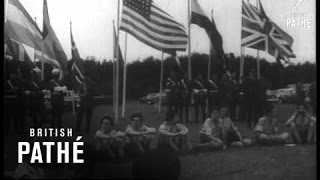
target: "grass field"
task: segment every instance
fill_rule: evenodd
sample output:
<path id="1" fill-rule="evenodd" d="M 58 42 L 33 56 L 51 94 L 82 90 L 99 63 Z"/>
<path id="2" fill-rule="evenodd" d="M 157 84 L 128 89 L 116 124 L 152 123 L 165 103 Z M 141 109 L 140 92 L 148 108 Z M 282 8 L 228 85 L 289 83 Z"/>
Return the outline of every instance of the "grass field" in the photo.
<path id="1" fill-rule="evenodd" d="M 316 145 L 298 145 L 294 147 L 278 146 L 255 146 L 243 148 L 228 148 L 224 151 L 202 152 L 184 155 L 180 156 L 181 166 L 181 179 L 186 180 L 192 180 L 196 179 L 203 180 L 219 179 L 234 180 L 242 179 L 245 180 L 254 180 L 258 179 L 265 180 L 292 180 L 299 179 L 311 180 L 316 179 Z M 159 114 L 156 107 L 150 105 L 140 104 L 137 102 L 128 102 L 127 109 L 126 118 L 118 122 L 117 129 L 124 130 L 126 126 L 130 122 L 129 118 L 132 113 L 137 112 L 143 112 L 146 125 L 158 128 L 165 116 L 164 111 Z M 131 177 L 131 162 L 122 164 L 100 163 L 95 166 L 94 178 L 118 178 L 127 179 Z M 3 163 L 6 170 L 13 170 L 17 164 L 17 141 L 21 141 L 27 138 L 26 136 L 20 137 L 12 135 L 4 138 L 5 145 L 4 150 L 9 159 Z M 96 107 L 92 118 L 91 133 L 82 133 L 86 142 L 93 143 L 95 130 L 99 127 L 99 119 L 105 115 L 112 115 L 112 110 L 111 106 L 102 105 Z M 276 113 L 280 124 L 280 131 L 286 130 L 283 124 L 295 110 L 295 105 L 287 104 L 276 104 L 277 109 Z M 190 131 L 191 139 L 191 143 L 199 143 L 199 132 L 201 124 L 191 123 L 187 125 Z M 74 127 L 75 123 L 75 117 L 69 112 L 64 114 L 63 127 Z M 245 122 L 235 122 L 243 135 L 249 137 L 253 137 L 253 132 L 247 128 Z M 81 127 L 84 131 L 84 126 Z"/>

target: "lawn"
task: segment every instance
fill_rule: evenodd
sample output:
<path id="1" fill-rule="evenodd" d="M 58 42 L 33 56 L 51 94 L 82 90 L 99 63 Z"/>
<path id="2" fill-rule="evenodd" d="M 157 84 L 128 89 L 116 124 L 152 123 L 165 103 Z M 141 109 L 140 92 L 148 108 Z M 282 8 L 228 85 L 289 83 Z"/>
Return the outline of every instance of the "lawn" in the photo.
<path id="1" fill-rule="evenodd" d="M 285 180 L 304 179 L 309 180 L 316 179 L 316 145 L 298 145 L 294 147 L 278 146 L 255 146 L 243 148 L 228 148 L 224 151 L 202 152 L 184 155 L 180 156 L 181 166 L 181 179 L 186 180 L 200 179 L 201 180 L 221 179 L 234 180 L 238 179 L 251 180 L 260 179 L 265 180 L 278 179 Z M 165 116 L 165 112 L 158 113 L 157 108 L 151 105 L 140 104 L 137 102 L 128 102 L 127 107 L 126 119 L 118 121 L 117 129 L 124 130 L 126 126 L 130 122 L 129 118 L 132 113 L 137 112 L 143 112 L 146 125 L 158 128 Z M 100 163 L 95 166 L 94 178 L 131 178 L 131 162 L 122 164 Z M 26 136 L 20 137 L 12 135 L 4 138 L 5 142 L 4 151 L 7 153 L 8 159 L 4 164 L 5 170 L 13 170 L 17 163 L 17 142 L 27 138 Z M 105 115 L 112 115 L 112 110 L 111 106 L 103 105 L 95 107 L 91 127 L 91 133 L 82 132 L 85 142 L 89 143 L 93 143 L 95 130 L 99 127 L 99 119 Z M 295 110 L 295 105 L 287 104 L 276 104 L 277 111 L 276 112 L 279 122 L 281 131 L 285 131 L 284 123 Z M 187 125 L 190 131 L 191 143 L 199 143 L 199 132 L 201 124 L 191 123 Z M 75 123 L 75 118 L 70 111 L 64 114 L 63 127 L 74 127 Z M 253 132 L 247 128 L 245 122 L 235 122 L 243 135 L 249 137 L 253 137 Z M 86 129 L 82 125 L 82 130 Z"/>

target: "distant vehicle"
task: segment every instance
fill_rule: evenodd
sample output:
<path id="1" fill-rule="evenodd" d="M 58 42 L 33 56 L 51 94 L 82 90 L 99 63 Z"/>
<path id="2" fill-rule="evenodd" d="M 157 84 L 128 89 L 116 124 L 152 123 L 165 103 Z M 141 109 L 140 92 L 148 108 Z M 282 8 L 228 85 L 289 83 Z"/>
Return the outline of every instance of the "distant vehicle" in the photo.
<path id="1" fill-rule="evenodd" d="M 275 90 L 268 90 L 266 91 L 267 99 L 269 102 L 278 102 L 277 91 Z"/>
<path id="2" fill-rule="evenodd" d="M 295 88 L 285 88 L 281 89 L 278 89 L 276 95 L 277 98 L 279 103 L 291 103 L 295 101 L 296 99 L 296 93 Z"/>
<path id="3" fill-rule="evenodd" d="M 73 90 L 69 90 L 64 93 L 64 105 L 66 109 L 71 109 L 79 107 L 80 99 L 79 95 L 75 93 L 74 92 Z M 51 94 L 50 90 L 45 90 L 44 93 L 44 102 L 46 109 L 50 109 L 52 108 L 51 103 Z"/>
<path id="4" fill-rule="evenodd" d="M 162 104 L 168 103 L 167 102 L 167 97 L 166 93 L 163 92 L 163 94 L 162 92 L 160 96 L 160 93 L 152 93 L 148 94 L 145 96 L 139 99 L 139 102 L 142 104 L 158 104 L 159 102 L 160 97 L 161 95 L 161 100 Z"/>

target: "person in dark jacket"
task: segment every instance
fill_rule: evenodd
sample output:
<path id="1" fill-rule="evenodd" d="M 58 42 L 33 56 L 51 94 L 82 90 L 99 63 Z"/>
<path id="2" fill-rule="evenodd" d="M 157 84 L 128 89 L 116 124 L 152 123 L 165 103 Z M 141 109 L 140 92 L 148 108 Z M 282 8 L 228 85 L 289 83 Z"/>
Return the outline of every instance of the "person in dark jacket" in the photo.
<path id="1" fill-rule="evenodd" d="M 202 122 L 204 122 L 206 119 L 205 109 L 206 105 L 206 98 L 207 90 L 205 86 L 204 81 L 201 74 L 199 73 L 195 79 L 194 79 L 192 87 L 193 87 L 194 106 L 195 110 L 195 122 L 199 122 L 199 109 L 201 109 Z"/>
<path id="2" fill-rule="evenodd" d="M 62 122 L 62 117 L 64 109 L 64 94 L 67 90 L 66 86 L 63 85 L 62 82 L 59 81 L 60 71 L 59 69 L 53 69 L 52 72 L 52 77 L 53 77 L 49 83 L 49 88 L 51 92 L 51 96 L 52 114 L 52 122 L 51 122 L 53 127 L 59 127 L 60 129 Z"/>
<path id="3" fill-rule="evenodd" d="M 31 73 L 32 77 L 32 78 L 28 83 L 28 96 L 30 112 L 31 117 L 33 121 L 33 127 L 36 128 L 41 127 L 43 123 L 45 120 L 45 114 L 44 95 L 43 91 L 44 89 L 44 85 L 42 81 L 39 78 L 41 71 L 40 69 L 36 68 L 34 68 Z"/>
<path id="4" fill-rule="evenodd" d="M 92 80 L 87 77 L 85 77 L 81 86 L 80 91 L 80 109 L 77 118 L 76 132 L 77 130 L 77 133 L 80 129 L 83 113 L 87 114 L 86 115 L 86 131 L 89 132 L 90 130 L 90 123 L 93 111 L 94 105 L 93 98 L 94 84 Z"/>

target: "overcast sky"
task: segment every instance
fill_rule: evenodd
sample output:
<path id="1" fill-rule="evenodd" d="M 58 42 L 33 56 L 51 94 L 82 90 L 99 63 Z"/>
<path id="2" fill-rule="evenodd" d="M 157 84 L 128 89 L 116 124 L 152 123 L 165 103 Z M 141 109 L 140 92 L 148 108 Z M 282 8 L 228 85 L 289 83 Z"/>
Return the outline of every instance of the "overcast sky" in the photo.
<path id="1" fill-rule="evenodd" d="M 70 27 L 70 21 L 72 21 L 73 35 L 80 54 L 82 58 L 93 55 L 98 59 L 112 59 L 113 53 L 113 29 L 112 21 L 117 21 L 117 4 L 118 0 L 48 0 L 48 6 L 51 25 L 55 31 L 68 57 L 71 58 Z M 267 15 L 285 31 L 293 37 L 294 41 L 292 49 L 297 56 L 297 58 L 292 59 L 292 62 L 315 62 L 315 21 L 315 0 L 299 0 L 304 3 L 301 3 L 295 11 L 294 7 L 298 0 L 261 0 Z M 223 38 L 225 52 L 240 55 L 241 15 L 241 0 L 197 0 L 209 17 L 213 8 L 213 14 L 217 27 Z M 153 0 L 158 6 L 173 16 L 176 20 L 184 25 L 187 32 L 187 0 Z M 128 43 L 127 58 L 129 62 L 133 60 L 143 59 L 149 56 L 161 58 L 161 52 L 151 48 L 137 40 L 128 33 Z M 191 25 L 191 52 L 208 53 L 209 49 L 209 40 L 204 30 L 195 25 Z M 36 21 L 42 31 L 42 18 L 43 0 L 20 0 L 33 19 L 36 16 Z M 304 13 L 306 20 L 310 21 L 310 28 L 295 27 L 287 27 L 287 19 L 291 19 L 294 12 L 300 13 Z M 125 33 L 120 31 L 120 45 L 124 53 Z M 269 61 L 275 61 L 273 57 L 264 52 L 260 52 L 260 57 L 264 57 Z M 256 50 L 246 49 L 246 54 L 256 55 Z M 187 51 L 177 53 L 180 55 L 187 54 Z M 249 0 L 253 5 L 257 2 L 254 0 Z"/>

